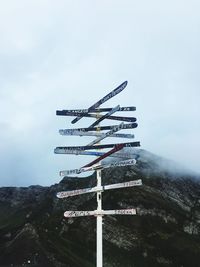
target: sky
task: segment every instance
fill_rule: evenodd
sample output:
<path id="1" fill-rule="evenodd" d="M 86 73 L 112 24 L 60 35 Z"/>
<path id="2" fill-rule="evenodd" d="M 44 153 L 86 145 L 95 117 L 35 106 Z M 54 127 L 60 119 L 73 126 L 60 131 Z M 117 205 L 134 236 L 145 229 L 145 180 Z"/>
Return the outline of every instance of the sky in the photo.
<path id="1" fill-rule="evenodd" d="M 199 121 L 200 109 L 199 105 L 200 93 L 200 4 L 199 0 L 170 0 L 166 1 L 154 0 L 150 1 L 120 0 L 61 0 L 57 1 L 37 0 L 9 0 L 0 2 L 0 34 L 1 38 L 0 47 L 0 108 L 1 113 L 0 122 L 1 127 L 0 136 L 0 186 L 10 186 L 49 185 L 60 182 L 59 170 L 78 168 L 95 158 L 87 156 L 55 155 L 54 148 L 58 146 L 87 144 L 95 138 L 88 137 L 66 137 L 59 135 L 58 130 L 68 128 L 86 127 L 94 121 L 89 118 L 83 119 L 74 125 L 70 124 L 73 118 L 56 116 L 56 110 L 86 108 L 111 91 L 124 81 L 128 80 L 128 85 L 124 91 L 107 102 L 103 107 L 113 107 L 119 104 L 123 106 L 136 106 L 137 110 L 126 115 L 137 117 L 138 128 L 131 131 L 135 136 L 135 141 L 141 141 L 141 148 L 175 161 L 192 170 L 200 173 L 200 125 Z M 102 125 L 109 125 L 111 121 L 107 121 Z M 120 138 L 114 141 L 123 142 Z"/>

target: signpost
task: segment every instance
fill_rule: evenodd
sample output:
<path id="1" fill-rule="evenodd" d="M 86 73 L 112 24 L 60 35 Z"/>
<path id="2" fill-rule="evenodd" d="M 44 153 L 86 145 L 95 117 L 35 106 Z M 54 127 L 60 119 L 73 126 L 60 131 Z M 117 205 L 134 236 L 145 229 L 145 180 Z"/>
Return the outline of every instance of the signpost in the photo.
<path id="1" fill-rule="evenodd" d="M 105 190 L 109 190 L 132 187 L 143 185 L 141 179 L 108 185 L 102 185 L 102 170 L 108 168 L 127 166 L 136 164 L 136 160 L 132 158 L 129 153 L 122 152 L 124 147 L 136 147 L 140 146 L 140 141 L 132 142 L 112 144 L 99 144 L 99 142 L 108 137 L 129 138 L 134 138 L 134 135 L 130 134 L 119 134 L 115 133 L 123 129 L 132 129 L 137 127 L 136 118 L 132 117 L 126 117 L 112 116 L 113 113 L 121 111 L 133 111 L 137 109 L 134 107 L 121 107 L 118 105 L 113 108 L 99 108 L 99 106 L 124 90 L 127 85 L 127 80 L 119 86 L 87 109 L 69 110 L 59 110 L 55 113 L 60 116 L 76 116 L 76 118 L 72 120 L 72 124 L 78 122 L 81 118 L 86 117 L 96 118 L 96 121 L 87 128 L 67 129 L 62 129 L 58 132 L 63 135 L 93 136 L 97 137 L 95 140 L 84 146 L 61 146 L 54 149 L 54 154 L 62 154 L 85 155 L 97 156 L 99 157 L 79 169 L 60 171 L 60 175 L 63 176 L 90 171 L 96 171 L 97 183 L 96 187 L 79 189 L 68 191 L 62 191 L 57 193 L 57 197 L 61 199 L 88 193 L 96 193 L 97 203 L 97 209 L 93 211 L 65 211 L 64 216 L 65 218 L 88 216 L 95 216 L 97 219 L 97 230 L 96 243 L 97 247 L 96 258 L 96 267 L 103 267 L 103 240 L 102 217 L 106 215 L 136 215 L 138 209 L 102 210 L 102 194 Z M 128 122 L 132 123 L 122 123 L 118 125 L 99 126 L 99 123 L 106 119 Z M 114 157 L 124 159 L 119 161 L 106 164 L 102 164 L 101 161 L 108 157 Z M 89 151 L 92 150 L 108 149 L 111 148 L 111 150 L 105 152 L 99 151 Z M 98 114 L 101 112 L 108 112 L 103 115 Z M 109 130 L 103 133 L 100 131 L 105 131 L 105 130 Z"/>

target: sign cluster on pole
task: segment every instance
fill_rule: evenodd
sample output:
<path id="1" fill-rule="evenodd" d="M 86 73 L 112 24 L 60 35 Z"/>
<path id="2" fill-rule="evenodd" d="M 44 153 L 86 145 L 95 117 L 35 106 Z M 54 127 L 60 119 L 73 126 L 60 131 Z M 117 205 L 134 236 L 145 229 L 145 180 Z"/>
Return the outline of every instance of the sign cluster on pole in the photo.
<path id="1" fill-rule="evenodd" d="M 57 110 L 55 115 L 64 116 L 75 116 L 71 123 L 73 124 L 86 117 L 96 118 L 96 121 L 86 128 L 66 129 L 60 129 L 59 134 L 66 136 L 72 135 L 83 136 L 93 136 L 97 139 L 84 146 L 63 146 L 54 148 L 54 153 L 59 154 L 90 155 L 98 158 L 79 168 L 71 170 L 64 170 L 60 171 L 60 176 L 65 176 L 73 174 L 78 174 L 89 171 L 96 171 L 97 181 L 97 185 L 92 188 L 77 189 L 77 190 L 57 192 L 57 197 L 61 199 L 88 193 L 97 193 L 97 210 L 91 211 L 67 211 L 63 214 L 66 218 L 88 216 L 95 216 L 97 219 L 97 250 L 96 267 L 103 267 L 103 258 L 102 217 L 105 215 L 136 215 L 137 212 L 135 208 L 131 209 L 109 210 L 102 210 L 102 193 L 106 190 L 110 190 L 129 187 L 140 186 L 143 184 L 141 179 L 121 183 L 106 185 L 102 185 L 101 178 L 102 173 L 100 172 L 104 169 L 117 167 L 128 166 L 136 164 L 136 160 L 129 154 L 123 151 L 123 148 L 130 147 L 139 147 L 141 142 L 133 142 L 105 144 L 99 144 L 102 140 L 109 137 L 122 138 L 134 138 L 134 134 L 118 133 L 117 132 L 123 129 L 132 129 L 137 127 L 136 119 L 135 117 L 113 116 L 114 112 L 135 111 L 136 107 L 121 107 L 118 105 L 113 108 L 100 108 L 98 107 L 124 90 L 127 85 L 127 81 L 125 81 L 115 89 L 87 109 L 63 110 Z M 106 119 L 120 121 L 122 122 L 118 125 L 99 126 L 99 123 Z M 106 164 L 102 164 L 102 160 L 109 157 L 117 158 L 118 161 Z M 103 149 L 111 149 L 105 152 L 99 151 Z M 104 115 L 100 115 L 100 113 L 105 113 Z"/>

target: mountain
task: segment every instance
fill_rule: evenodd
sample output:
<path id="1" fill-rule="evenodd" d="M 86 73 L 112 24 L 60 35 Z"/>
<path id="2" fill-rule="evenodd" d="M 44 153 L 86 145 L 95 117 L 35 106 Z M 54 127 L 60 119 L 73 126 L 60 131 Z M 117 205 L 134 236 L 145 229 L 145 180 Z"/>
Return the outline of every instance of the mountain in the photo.
<path id="1" fill-rule="evenodd" d="M 185 170 L 170 161 L 143 150 L 137 149 L 135 153 L 137 160 L 137 165 L 104 170 L 102 174 L 104 184 L 110 184 L 142 178 L 143 186 L 103 192 L 103 209 L 137 208 L 137 216 L 104 216 L 103 223 L 103 243 L 104 267 L 155 267 L 159 266 L 168 267 L 200 267 L 200 176 Z M 85 178 L 74 178 L 66 177 L 59 183 L 49 187 L 35 186 L 16 188 L 18 187 L 6 187 L 0 188 L 0 267 L 10 266 L 61 267 L 96 267 L 96 217 L 73 218 L 67 219 L 62 216 L 65 210 L 96 210 L 96 195 L 93 193 L 62 199 L 55 198 L 58 191 L 78 189 L 95 186 L 96 182 L 95 174 Z"/>

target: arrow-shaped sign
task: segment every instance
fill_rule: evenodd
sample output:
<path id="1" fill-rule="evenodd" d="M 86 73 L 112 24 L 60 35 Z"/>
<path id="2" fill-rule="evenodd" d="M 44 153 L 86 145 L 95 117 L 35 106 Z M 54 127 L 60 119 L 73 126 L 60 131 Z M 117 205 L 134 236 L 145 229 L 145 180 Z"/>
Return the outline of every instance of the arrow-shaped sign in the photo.
<path id="1" fill-rule="evenodd" d="M 74 146 L 58 147 L 54 149 L 54 153 L 59 154 L 68 154 L 68 151 L 75 151 L 74 155 L 75 153 L 76 155 L 76 151 L 80 151 L 96 149 L 103 149 L 115 147 L 117 145 L 123 145 L 123 147 L 138 147 L 140 146 L 140 142 L 127 142 L 129 143 L 112 144 L 106 144 L 91 146 Z M 71 154 L 70 152 L 69 154 Z"/>
<path id="2" fill-rule="evenodd" d="M 105 152 L 91 151 L 82 151 L 72 150 L 65 153 L 63 154 L 78 155 L 84 155 L 95 156 L 99 156 L 97 157 L 105 155 Z M 133 157 L 131 153 L 122 153 L 124 152 L 120 153 L 118 152 L 113 154 L 112 154 L 108 157 L 120 158 L 125 159 L 129 159 Z M 64 153 L 60 153 L 58 154 L 62 154 Z"/>
<path id="3" fill-rule="evenodd" d="M 93 113 L 108 112 L 112 110 L 112 108 L 96 108 L 98 109 L 93 109 L 89 111 L 88 109 L 81 109 L 65 110 L 58 110 L 56 111 L 56 115 L 63 116 L 64 116 L 69 113 L 72 114 L 70 113 L 75 113 L 75 117 L 77 113 L 81 113 L 79 114 L 83 115 L 83 113 Z M 119 111 L 135 111 L 136 109 L 137 108 L 132 106 L 130 107 L 120 107 Z"/>
<path id="4" fill-rule="evenodd" d="M 107 117 L 107 119 L 120 121 L 131 122 L 135 122 L 136 120 L 136 118 L 134 117 L 117 116 L 116 116 L 111 116 Z M 83 117 L 87 117 L 99 119 L 105 116 L 103 115 L 98 114 L 86 113 L 82 113 L 81 116 Z M 67 112 L 69 113 L 65 113 L 65 116 L 73 116 L 80 115 L 80 113 L 70 112 L 72 113 Z M 59 112 L 57 112 L 57 115 L 59 115 Z"/>
<path id="5" fill-rule="evenodd" d="M 87 193 L 92 193 L 107 190 L 117 189 L 137 186 L 141 186 L 142 185 L 142 181 L 143 180 L 139 179 L 137 180 L 136 180 L 120 183 L 108 185 L 103 186 L 99 187 L 87 188 L 75 190 L 69 191 L 62 191 L 57 193 L 57 197 L 60 198 L 65 198 L 73 196 L 75 196 Z"/>
<path id="6" fill-rule="evenodd" d="M 133 154 L 129 153 L 117 152 L 109 156 L 110 157 L 118 158 L 129 159 L 133 158 Z M 80 154 L 81 155 L 99 156 L 101 156 L 105 155 L 105 152 L 91 151 L 81 151 Z"/>
<path id="7" fill-rule="evenodd" d="M 59 133 L 62 135 L 73 135 L 73 132 L 78 132 L 76 133 L 80 132 L 82 133 L 83 132 L 88 132 L 93 131 L 97 132 L 105 130 L 109 130 L 113 129 L 119 125 L 112 125 L 110 126 L 104 126 L 92 127 L 84 128 L 68 129 L 63 129 L 59 130 Z M 139 125 L 136 123 L 126 123 L 128 124 L 123 124 L 122 129 L 130 129 L 135 128 Z"/>
<path id="8" fill-rule="evenodd" d="M 109 131 L 103 134 L 99 137 L 87 145 L 90 146 L 98 143 L 104 139 L 110 136 L 114 133 L 122 129 L 124 123 L 121 123 L 121 124 L 115 127 Z"/>
<path id="9" fill-rule="evenodd" d="M 64 213 L 64 217 L 68 218 L 75 217 L 91 216 L 106 215 L 136 215 L 136 209 L 122 209 L 118 210 L 103 210 L 97 211 L 99 210 L 91 211 L 67 211 Z"/>
<path id="10" fill-rule="evenodd" d="M 64 130 L 59 130 L 59 132 L 61 135 L 76 136 L 89 136 L 102 137 L 106 134 L 104 133 L 96 132 L 92 132 L 76 131 L 68 132 L 64 132 Z M 129 134 L 117 133 L 118 134 L 112 133 L 114 134 L 109 135 L 110 137 L 123 138 L 128 138 L 133 139 L 134 137 L 134 135 L 133 134 Z"/>
<path id="11" fill-rule="evenodd" d="M 100 169 L 100 170 L 109 168 L 118 167 L 128 166 L 136 164 L 136 160 L 134 159 L 128 159 L 130 160 L 126 160 L 112 163 L 103 165 L 100 165 L 88 167 L 83 167 L 79 169 L 68 170 L 60 171 L 60 176 L 68 176 L 74 174 L 79 174 L 83 172 L 98 170 Z"/>
<path id="12" fill-rule="evenodd" d="M 109 118 L 109 117 L 120 109 L 120 105 L 118 105 L 115 107 L 110 111 L 104 115 L 100 118 L 95 121 L 94 123 L 89 126 L 89 127 L 93 127 L 97 125 L 102 121 L 107 118 Z"/>
<path id="13" fill-rule="evenodd" d="M 124 82 L 108 94 L 102 98 L 94 104 L 88 108 L 88 112 L 89 112 L 94 109 L 98 108 L 99 106 L 107 101 L 111 98 L 118 94 L 119 93 L 126 87 L 128 82 L 126 81 Z M 72 119 L 72 123 L 76 123 L 78 121 L 82 118 L 82 115 L 79 114 L 78 117 L 73 120 Z"/>
<path id="14" fill-rule="evenodd" d="M 123 144 L 118 144 L 114 146 L 114 148 L 107 152 L 105 154 L 101 156 L 89 163 L 82 167 L 89 167 L 96 164 L 105 158 L 109 156 L 114 153 L 115 153 L 120 150 L 124 147 Z"/>

